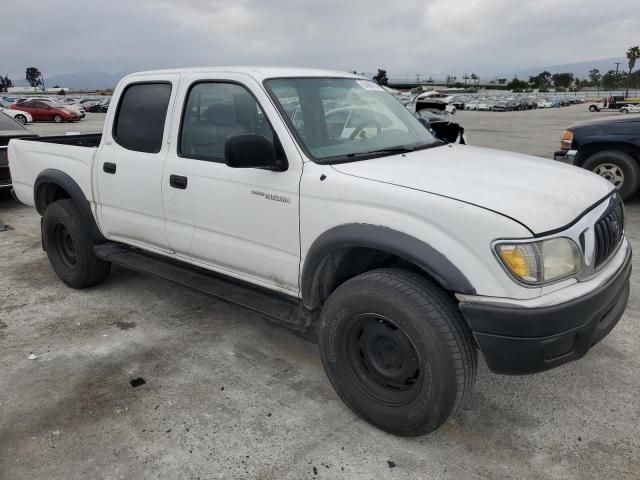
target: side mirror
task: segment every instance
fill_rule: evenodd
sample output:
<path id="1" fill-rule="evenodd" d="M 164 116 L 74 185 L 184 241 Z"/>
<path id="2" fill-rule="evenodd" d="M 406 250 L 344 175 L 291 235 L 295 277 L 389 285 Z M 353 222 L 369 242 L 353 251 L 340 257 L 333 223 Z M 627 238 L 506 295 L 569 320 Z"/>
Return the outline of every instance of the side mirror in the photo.
<path id="1" fill-rule="evenodd" d="M 283 170 L 276 160 L 275 149 L 273 143 L 263 136 L 256 134 L 242 134 L 240 135 L 233 135 L 227 138 L 225 144 L 225 162 L 227 166 L 234 168 L 258 168 L 274 170 Z"/>

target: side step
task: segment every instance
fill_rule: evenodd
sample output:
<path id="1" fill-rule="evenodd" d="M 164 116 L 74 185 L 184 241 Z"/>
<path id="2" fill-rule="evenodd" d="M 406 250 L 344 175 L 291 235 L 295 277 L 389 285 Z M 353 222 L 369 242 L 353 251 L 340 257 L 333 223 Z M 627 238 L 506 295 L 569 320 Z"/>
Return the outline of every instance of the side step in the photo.
<path id="1" fill-rule="evenodd" d="M 301 332 L 306 332 L 311 324 L 313 313 L 303 307 L 301 302 L 251 285 L 245 284 L 237 280 L 224 277 L 195 266 L 178 261 L 151 254 L 119 244 L 109 242 L 94 246 L 93 250 L 97 257 L 142 273 L 149 274 L 189 287 L 216 298 L 245 308 L 267 317 L 271 320 Z"/>

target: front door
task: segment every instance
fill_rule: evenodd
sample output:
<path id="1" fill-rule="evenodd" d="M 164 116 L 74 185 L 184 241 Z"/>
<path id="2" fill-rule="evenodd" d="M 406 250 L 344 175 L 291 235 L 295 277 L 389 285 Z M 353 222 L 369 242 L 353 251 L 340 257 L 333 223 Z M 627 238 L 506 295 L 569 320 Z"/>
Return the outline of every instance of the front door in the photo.
<path id="1" fill-rule="evenodd" d="M 237 277 L 293 294 L 298 293 L 299 245 L 299 183 L 302 170 L 301 158 L 281 122 L 270 122 L 268 118 L 276 118 L 277 112 L 258 83 L 245 75 L 205 76 L 201 74 L 183 78 L 179 98 L 184 98 L 185 105 L 181 118 L 176 118 L 173 128 L 174 141 L 165 166 L 163 182 L 168 241 L 175 252 L 212 268 Z M 256 168 L 231 168 L 224 163 L 225 140 L 231 136 L 249 133 L 262 135 L 274 144 L 278 155 L 289 164 L 286 171 L 272 171 Z"/>
<path id="2" fill-rule="evenodd" d="M 179 80 L 179 75 L 154 76 L 153 82 L 135 78 L 114 94 L 119 100 L 118 108 L 110 112 L 106 125 L 113 125 L 111 131 L 106 132 L 103 143 L 96 157 L 98 164 L 95 170 L 99 196 L 99 216 L 101 231 L 108 238 L 136 245 L 150 246 L 163 250 L 169 250 L 166 237 L 162 191 L 162 179 L 163 165 L 167 154 L 171 111 Z"/>

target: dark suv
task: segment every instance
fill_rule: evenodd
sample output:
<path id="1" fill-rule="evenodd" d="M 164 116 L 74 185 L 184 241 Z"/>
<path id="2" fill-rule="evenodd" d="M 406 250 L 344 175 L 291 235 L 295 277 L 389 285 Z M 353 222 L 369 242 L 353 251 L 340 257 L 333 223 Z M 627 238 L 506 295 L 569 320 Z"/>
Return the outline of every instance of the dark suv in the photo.
<path id="1" fill-rule="evenodd" d="M 624 199 L 629 198 L 635 194 L 640 186 L 640 117 L 634 117 L 624 116 L 590 120 L 572 125 L 563 132 L 560 151 L 555 152 L 554 159 L 584 168 L 602 176 L 615 185 Z"/>

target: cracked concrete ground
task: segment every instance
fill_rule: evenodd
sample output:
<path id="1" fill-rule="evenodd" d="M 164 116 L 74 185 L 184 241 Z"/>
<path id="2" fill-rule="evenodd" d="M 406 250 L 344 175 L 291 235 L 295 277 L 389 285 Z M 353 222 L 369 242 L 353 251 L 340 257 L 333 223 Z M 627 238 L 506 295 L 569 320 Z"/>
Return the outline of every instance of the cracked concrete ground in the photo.
<path id="1" fill-rule="evenodd" d="M 617 327 L 582 360 L 542 374 L 522 378 L 493 375 L 481 359 L 477 384 L 468 405 L 433 435 L 410 439 L 390 436 L 361 421 L 340 402 L 325 376 L 314 344 L 251 313 L 164 281 L 116 267 L 103 285 L 82 292 L 69 289 L 54 275 L 39 244 L 39 219 L 35 211 L 7 200 L 0 202 L 0 218 L 15 229 L 0 233 L 0 480 L 181 478 L 334 479 L 640 479 L 640 268 L 635 256 L 630 305 Z M 640 201 L 636 199 L 627 204 L 627 232 L 636 252 L 640 251 Z M 129 381 L 142 377 L 146 383 L 134 388 Z M 468 124 L 481 118 L 471 111 Z"/>

